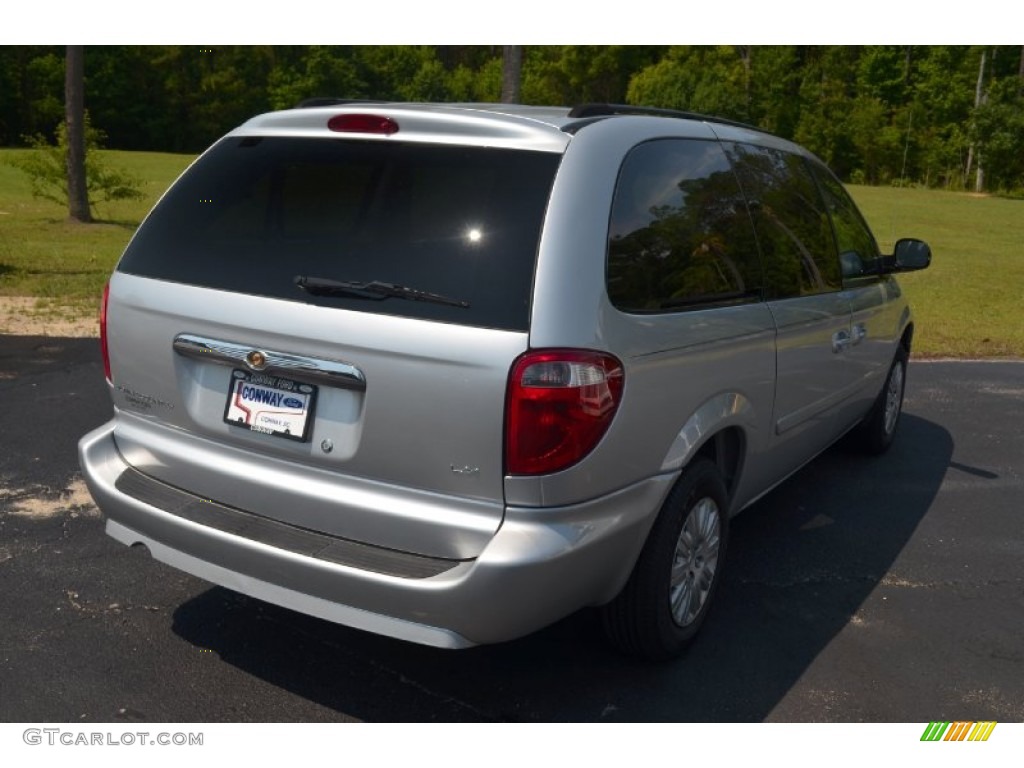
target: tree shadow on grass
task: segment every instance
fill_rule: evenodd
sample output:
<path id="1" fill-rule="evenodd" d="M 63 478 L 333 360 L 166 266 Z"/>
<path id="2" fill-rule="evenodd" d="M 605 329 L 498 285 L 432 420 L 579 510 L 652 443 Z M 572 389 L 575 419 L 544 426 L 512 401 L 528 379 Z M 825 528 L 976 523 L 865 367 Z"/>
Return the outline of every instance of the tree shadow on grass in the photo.
<path id="1" fill-rule="evenodd" d="M 98 216 L 94 217 L 92 221 L 88 222 L 81 222 L 73 220 L 66 216 L 61 218 L 46 218 L 43 223 L 56 226 L 65 225 L 79 227 L 88 227 L 96 225 L 114 227 L 131 231 L 137 229 L 141 222 L 136 220 L 108 219 Z"/>
<path id="2" fill-rule="evenodd" d="M 15 270 L 24 275 L 51 275 L 55 276 L 60 275 L 74 276 L 89 275 L 108 275 L 110 272 L 110 268 L 98 266 L 90 269 L 21 269 Z M 40 298 L 52 299 L 58 302 L 61 297 L 57 296 L 40 296 Z"/>
<path id="3" fill-rule="evenodd" d="M 108 219 L 96 219 L 93 223 L 115 227 L 131 231 L 137 229 L 141 222 L 139 221 Z"/>
<path id="4" fill-rule="evenodd" d="M 847 625 L 899 555 L 935 498 L 953 453 L 953 437 L 940 425 L 905 413 L 898 442 L 883 459 L 866 459 L 837 446 L 734 520 L 727 569 L 713 610 L 701 633 L 681 659 L 669 664 L 647 664 L 616 655 L 603 642 L 595 611 L 585 610 L 523 640 L 462 651 L 443 651 L 379 637 L 321 621 L 218 588 L 210 589 L 176 609 L 173 630 L 190 643 L 216 651 L 224 661 L 297 695 L 350 716 L 374 721 L 491 720 L 566 721 L 764 721 L 833 638 Z"/>

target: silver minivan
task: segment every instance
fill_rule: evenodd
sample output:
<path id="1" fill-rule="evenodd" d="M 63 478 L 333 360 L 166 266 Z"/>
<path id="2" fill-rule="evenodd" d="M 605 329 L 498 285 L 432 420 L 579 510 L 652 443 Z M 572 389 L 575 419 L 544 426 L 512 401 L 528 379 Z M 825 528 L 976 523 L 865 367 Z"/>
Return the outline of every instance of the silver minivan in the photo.
<path id="1" fill-rule="evenodd" d="M 655 659 L 676 655 L 702 624 L 721 576 L 730 519 L 849 431 L 871 452 L 885 451 L 895 436 L 913 330 L 912 315 L 892 273 L 928 266 L 931 251 L 919 240 L 900 240 L 886 257 L 839 181 L 805 149 L 745 125 L 692 114 L 610 105 L 557 108 L 516 106 L 319 102 L 256 117 L 215 143 L 170 188 L 133 236 L 104 293 L 100 336 L 115 417 L 80 441 L 80 462 L 110 536 L 189 573 L 257 598 L 349 626 L 429 645 L 453 648 L 515 639 L 587 606 L 600 606 L 610 641 L 628 653 Z"/>

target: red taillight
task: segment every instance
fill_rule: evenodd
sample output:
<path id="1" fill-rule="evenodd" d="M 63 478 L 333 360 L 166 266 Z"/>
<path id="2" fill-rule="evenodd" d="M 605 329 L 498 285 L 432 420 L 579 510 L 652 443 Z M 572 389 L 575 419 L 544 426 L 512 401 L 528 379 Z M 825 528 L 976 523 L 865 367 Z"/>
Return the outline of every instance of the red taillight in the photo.
<path id="1" fill-rule="evenodd" d="M 385 116 L 366 114 L 339 114 L 330 118 L 327 125 L 330 130 L 337 132 L 391 135 L 399 131 L 399 124 L 394 120 Z"/>
<path id="2" fill-rule="evenodd" d="M 611 355 L 583 350 L 546 350 L 526 353 L 514 363 L 510 375 L 506 416 L 506 473 L 517 475 L 547 474 L 569 467 L 590 453 L 607 430 L 621 399 L 624 378 L 622 364 Z"/>
<path id="3" fill-rule="evenodd" d="M 105 377 L 108 383 L 112 383 L 111 371 L 108 347 L 107 330 L 107 314 L 109 291 L 109 280 L 104 288 L 102 297 L 99 320 L 100 330 L 100 338 L 101 348 Z"/>

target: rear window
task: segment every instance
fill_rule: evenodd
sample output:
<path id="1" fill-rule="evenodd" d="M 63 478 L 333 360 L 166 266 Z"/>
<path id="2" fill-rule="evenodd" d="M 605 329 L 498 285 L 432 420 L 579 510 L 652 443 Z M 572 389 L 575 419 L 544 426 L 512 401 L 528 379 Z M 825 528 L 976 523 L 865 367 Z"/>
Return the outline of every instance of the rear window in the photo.
<path id="1" fill-rule="evenodd" d="M 521 150 L 340 139 L 228 137 L 211 149 L 172 187 L 134 236 L 117 269 L 123 272 L 182 283 L 333 307 L 511 330 L 527 330 L 532 279 L 543 216 L 560 155 Z M 295 286 L 296 276 L 341 281 L 390 283 L 468 303 L 467 307 L 417 300 L 314 296 Z"/>

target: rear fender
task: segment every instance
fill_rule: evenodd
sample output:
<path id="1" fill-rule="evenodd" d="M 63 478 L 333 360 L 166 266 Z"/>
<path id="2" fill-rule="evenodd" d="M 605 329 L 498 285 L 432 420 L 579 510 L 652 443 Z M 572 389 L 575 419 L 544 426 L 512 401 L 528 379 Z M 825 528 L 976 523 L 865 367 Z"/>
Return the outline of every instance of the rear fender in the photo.
<path id="1" fill-rule="evenodd" d="M 660 472 L 676 472 L 681 470 L 697 453 L 710 437 L 728 427 L 738 426 L 745 431 L 755 428 L 755 414 L 753 406 L 749 400 L 741 394 L 733 392 L 727 392 L 716 395 L 705 402 L 687 419 L 670 446 L 661 465 Z"/>

